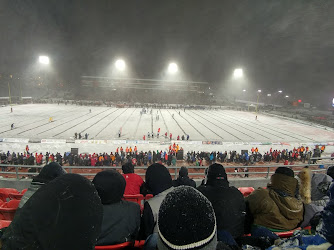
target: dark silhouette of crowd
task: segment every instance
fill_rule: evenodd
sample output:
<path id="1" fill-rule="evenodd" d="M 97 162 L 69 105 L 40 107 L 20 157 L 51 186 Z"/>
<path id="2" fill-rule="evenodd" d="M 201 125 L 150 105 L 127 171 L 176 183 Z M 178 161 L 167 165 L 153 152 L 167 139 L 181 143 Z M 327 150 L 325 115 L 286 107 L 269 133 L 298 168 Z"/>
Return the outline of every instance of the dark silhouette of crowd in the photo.
<path id="1" fill-rule="evenodd" d="M 144 181 L 134 173 L 134 166 L 129 162 L 122 166 L 123 175 L 115 170 L 107 170 L 97 173 L 92 182 L 78 174 L 68 174 L 59 163 L 54 162 L 44 166 L 40 173 L 33 179 L 28 190 L 23 196 L 19 207 L 11 224 L 0 231 L 2 249 L 92 249 L 96 245 L 111 245 L 138 240 L 145 240 L 144 249 L 240 249 L 245 246 L 249 249 L 284 249 L 288 246 L 303 250 L 309 245 L 318 245 L 319 249 L 326 249 L 334 243 L 334 185 L 330 176 L 325 174 L 313 173 L 307 167 L 300 172 L 297 179 L 293 170 L 288 167 L 278 167 L 266 187 L 257 189 L 246 197 L 236 188 L 230 185 L 224 167 L 216 162 L 205 170 L 205 178 L 198 187 L 189 177 L 186 166 L 180 169 L 179 178 L 173 181 L 167 168 L 159 163 L 154 163 L 147 168 Z M 151 193 L 154 197 L 145 201 L 142 213 L 139 204 L 122 199 L 128 194 L 141 194 L 146 195 Z M 291 239 L 280 239 L 275 232 L 293 230 L 300 226 L 304 227 L 311 226 L 311 230 L 301 230 Z M 333 175 L 333 167 L 329 167 L 327 173 Z"/>

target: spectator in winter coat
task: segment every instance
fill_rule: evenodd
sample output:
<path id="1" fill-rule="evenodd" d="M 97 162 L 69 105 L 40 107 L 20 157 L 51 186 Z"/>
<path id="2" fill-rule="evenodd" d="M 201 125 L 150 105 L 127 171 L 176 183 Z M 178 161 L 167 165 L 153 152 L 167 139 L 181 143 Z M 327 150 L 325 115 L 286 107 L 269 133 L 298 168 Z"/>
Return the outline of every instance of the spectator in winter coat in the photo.
<path id="1" fill-rule="evenodd" d="M 167 168 L 161 164 L 155 163 L 148 167 L 147 169 L 145 178 L 146 182 L 146 186 L 150 193 L 151 193 L 155 196 L 144 203 L 144 207 L 141 224 L 140 231 L 140 235 L 141 239 L 146 239 L 150 234 L 158 232 L 157 223 L 158 214 L 161 203 L 165 197 L 169 192 L 173 190 L 172 179 L 169 172 Z"/>
<path id="2" fill-rule="evenodd" d="M 310 225 L 310 222 L 314 216 L 318 215 L 322 211 L 329 201 L 329 197 L 327 194 L 330 185 L 332 181 L 331 177 L 325 174 L 319 173 L 312 173 L 308 168 L 304 168 L 299 174 L 304 173 L 310 175 L 310 178 L 306 178 L 311 183 L 303 183 L 304 181 L 301 183 L 308 188 L 311 195 L 311 201 L 304 204 L 304 219 L 300 227 L 305 227 Z M 301 180 L 306 179 L 305 177 Z"/>
<path id="3" fill-rule="evenodd" d="M 334 241 L 334 184 L 332 184 L 329 189 L 329 196 L 330 200 L 324 209 L 321 213 L 321 217 L 320 222 L 317 226 L 317 230 L 315 235 L 305 235 L 307 236 L 298 235 L 280 242 L 276 243 L 277 245 L 267 249 L 277 250 L 284 249 L 333 249 Z"/>
<path id="4" fill-rule="evenodd" d="M 140 191 L 143 184 L 144 183 L 142 178 L 138 175 L 134 173 L 134 167 L 131 163 L 127 163 L 122 166 L 123 176 L 125 178 L 126 184 L 124 195 L 131 195 L 140 194 Z"/>
<path id="5" fill-rule="evenodd" d="M 189 178 L 188 173 L 188 169 L 185 167 L 181 167 L 180 171 L 179 172 L 179 178 L 178 176 L 177 180 L 173 180 L 173 186 L 176 187 L 183 185 L 187 186 L 196 187 L 196 182 L 193 180 Z"/>
<path id="6" fill-rule="evenodd" d="M 35 177 L 33 179 L 28 189 L 23 196 L 19 204 L 18 208 L 22 208 L 23 206 L 35 192 L 45 184 L 46 184 L 54 179 L 59 176 L 66 174 L 66 172 L 62 166 L 61 166 L 57 163 L 53 162 L 48 164 L 44 166 L 39 174 Z"/>
<path id="7" fill-rule="evenodd" d="M 230 187 L 224 167 L 220 164 L 211 164 L 208 170 L 206 185 L 201 185 L 198 189 L 203 195 L 207 197 L 212 204 L 216 215 L 218 231 L 218 240 L 220 240 L 220 233 L 228 232 L 235 238 L 242 236 L 244 232 L 244 224 L 245 214 L 246 208 L 244 198 L 242 194 L 238 189 L 234 187 Z"/>
<path id="8" fill-rule="evenodd" d="M 303 208 L 303 203 L 300 199 L 296 198 L 298 195 L 298 181 L 294 178 L 294 174 L 293 170 L 287 167 L 280 167 L 276 169 L 275 173 L 271 178 L 271 183 L 267 185 L 267 189 L 260 188 L 251 193 L 246 199 L 247 204 L 248 203 L 251 216 L 253 216 L 254 220 L 253 224 L 256 226 L 262 226 L 274 230 L 291 230 L 296 228 L 302 222 L 304 209 Z"/>
<path id="9" fill-rule="evenodd" d="M 138 233 L 140 224 L 140 208 L 138 204 L 131 202 L 122 200 L 126 184 L 125 178 L 115 170 L 107 170 L 98 173 L 93 179 L 93 183 L 101 199 L 103 206 L 103 216 L 101 233 L 97 241 L 97 245 L 109 245 L 121 243 L 134 240 Z"/>
<path id="10" fill-rule="evenodd" d="M 13 220 L 9 226 L 3 230 L 3 234 L 1 238 L 2 250 L 19 249 L 57 249 L 70 250 L 77 249 L 90 250 L 94 249 L 96 240 L 100 233 L 103 212 L 101 202 L 96 190 L 89 180 L 82 176 L 75 174 L 65 174 L 51 181 L 46 185 L 42 186 L 26 203 L 21 209 L 17 211 Z"/>

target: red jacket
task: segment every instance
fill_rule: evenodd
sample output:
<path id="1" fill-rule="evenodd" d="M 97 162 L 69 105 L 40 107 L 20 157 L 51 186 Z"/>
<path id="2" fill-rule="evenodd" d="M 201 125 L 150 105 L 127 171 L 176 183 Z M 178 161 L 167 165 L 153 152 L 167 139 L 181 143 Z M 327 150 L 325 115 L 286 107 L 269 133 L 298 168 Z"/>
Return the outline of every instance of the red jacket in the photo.
<path id="1" fill-rule="evenodd" d="M 126 186 L 125 188 L 124 195 L 131 195 L 140 194 L 140 188 L 143 183 L 143 182 L 142 178 L 138 175 L 134 173 L 129 173 L 131 174 L 122 174 L 126 181 Z"/>

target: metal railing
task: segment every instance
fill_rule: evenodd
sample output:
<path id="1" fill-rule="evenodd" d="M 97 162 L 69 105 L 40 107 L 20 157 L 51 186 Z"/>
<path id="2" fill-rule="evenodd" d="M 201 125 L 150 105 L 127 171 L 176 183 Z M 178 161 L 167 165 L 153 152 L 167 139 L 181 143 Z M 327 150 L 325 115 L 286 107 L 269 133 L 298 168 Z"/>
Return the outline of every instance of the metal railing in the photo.
<path id="1" fill-rule="evenodd" d="M 327 166 L 334 165 L 334 163 L 326 162 L 327 163 L 307 164 L 283 165 L 260 165 L 246 166 L 242 165 L 236 166 L 223 166 L 226 170 L 227 175 L 231 177 L 248 175 L 249 178 L 252 175 L 258 175 L 255 177 L 261 177 L 268 178 L 274 173 L 276 168 L 281 167 L 290 167 L 294 169 L 295 173 L 299 173 L 301 168 L 302 168 L 308 165 L 313 172 L 324 172 L 327 170 Z M 20 176 L 34 176 L 38 175 L 38 168 L 39 169 L 43 168 L 43 166 L 31 165 L 16 165 L 0 164 L 0 168 L 14 168 L 14 171 L 0 171 L 0 175 L 8 176 L 8 178 L 13 178 L 20 179 Z M 69 173 L 73 173 L 74 172 L 81 175 L 89 177 L 90 176 L 95 176 L 97 172 L 91 173 L 87 173 L 83 171 L 75 171 L 76 169 L 87 170 L 99 170 L 100 171 L 110 169 L 119 170 L 123 169 L 121 167 L 109 166 L 63 166 L 65 170 Z M 193 171 L 189 172 L 189 176 L 193 177 L 202 178 L 204 177 L 204 169 L 209 166 L 187 166 L 188 169 L 193 169 Z M 166 166 L 172 176 L 176 179 L 178 175 L 181 166 Z M 23 168 L 32 168 L 37 170 L 36 172 L 25 172 L 19 171 Z M 240 169 L 244 170 L 247 166 L 248 172 L 243 171 L 239 172 L 229 171 L 229 169 Z M 136 166 L 135 170 L 146 170 L 148 166 Z M 145 176 L 145 173 L 139 172 L 136 173 L 141 176 Z M 267 169 L 264 172 L 263 169 Z"/>

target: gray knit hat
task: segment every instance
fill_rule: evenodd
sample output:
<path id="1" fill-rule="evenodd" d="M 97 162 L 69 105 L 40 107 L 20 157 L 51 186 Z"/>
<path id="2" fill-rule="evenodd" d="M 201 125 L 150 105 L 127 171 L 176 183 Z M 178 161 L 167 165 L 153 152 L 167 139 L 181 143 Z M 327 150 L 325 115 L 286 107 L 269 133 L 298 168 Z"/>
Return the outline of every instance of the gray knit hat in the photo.
<path id="1" fill-rule="evenodd" d="M 216 249 L 217 239 L 216 230 L 217 230 L 215 214 L 212 206 L 209 200 L 197 190 L 188 186 L 180 186 L 167 194 L 160 207 L 158 218 L 158 227 L 159 237 L 157 246 L 159 250 L 170 249 Z"/>

